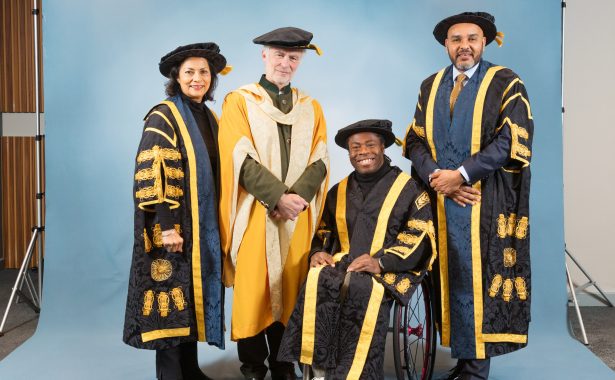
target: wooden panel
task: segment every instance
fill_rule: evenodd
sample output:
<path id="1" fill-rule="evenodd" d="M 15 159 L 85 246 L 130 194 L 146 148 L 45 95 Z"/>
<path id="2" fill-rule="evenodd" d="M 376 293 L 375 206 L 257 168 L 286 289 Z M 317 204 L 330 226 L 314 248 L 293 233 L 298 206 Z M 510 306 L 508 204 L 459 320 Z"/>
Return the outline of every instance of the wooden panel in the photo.
<path id="1" fill-rule="evenodd" d="M 36 225 L 36 149 L 34 137 L 2 137 L 0 142 L 1 158 L 0 180 L 2 201 L 2 245 L 6 268 L 18 268 L 21 264 L 25 255 L 27 246 L 32 236 L 32 227 Z M 31 266 L 37 266 L 36 251 L 31 262 Z M 43 170 L 41 187 L 44 191 L 44 172 Z M 41 151 L 44 158 L 44 142 Z M 39 239 L 39 244 L 43 243 L 43 239 Z M 42 224 L 44 225 L 44 211 Z"/>
<path id="2" fill-rule="evenodd" d="M 13 112 L 18 113 L 35 112 L 34 43 L 34 17 L 32 13 L 33 1 L 27 0 L 1 0 L 0 5 L 0 112 Z M 39 17 L 38 15 L 39 53 L 40 111 L 43 112 L 43 94 L 42 85 L 43 81 L 42 58 L 41 2 L 38 0 Z"/>

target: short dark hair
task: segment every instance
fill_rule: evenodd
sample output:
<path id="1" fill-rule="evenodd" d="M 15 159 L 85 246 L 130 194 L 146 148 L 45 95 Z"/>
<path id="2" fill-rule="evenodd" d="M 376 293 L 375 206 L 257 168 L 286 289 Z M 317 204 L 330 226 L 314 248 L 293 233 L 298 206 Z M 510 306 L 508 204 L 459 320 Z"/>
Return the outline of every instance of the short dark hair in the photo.
<path id="1" fill-rule="evenodd" d="M 175 65 L 170 69 L 169 76 L 169 80 L 165 84 L 165 92 L 167 96 L 172 97 L 177 95 L 181 93 L 181 88 L 177 80 L 179 73 L 179 68 L 183 62 Z M 213 95 L 218 83 L 218 76 L 208 60 L 208 64 L 210 68 L 211 81 L 208 89 L 204 96 L 203 101 L 214 101 Z"/>

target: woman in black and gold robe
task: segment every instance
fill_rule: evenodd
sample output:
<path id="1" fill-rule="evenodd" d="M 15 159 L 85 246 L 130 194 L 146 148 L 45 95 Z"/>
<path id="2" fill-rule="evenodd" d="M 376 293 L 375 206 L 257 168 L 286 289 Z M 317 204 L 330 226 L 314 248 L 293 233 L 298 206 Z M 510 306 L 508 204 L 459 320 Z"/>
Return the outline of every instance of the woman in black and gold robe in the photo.
<path id="1" fill-rule="evenodd" d="M 139 348 L 156 350 L 157 379 L 209 379 L 198 368 L 196 341 L 204 341 L 224 349 L 222 266 L 218 222 L 218 179 L 217 118 L 203 102 L 212 98 L 217 81 L 217 74 L 227 72 L 226 61 L 215 43 L 199 43 L 179 47 L 163 57 L 159 65 L 161 74 L 169 78 L 165 90 L 169 97 L 148 112 L 136 159 L 134 190 L 135 211 L 134 226 L 134 244 L 123 339 L 127 344 Z"/>

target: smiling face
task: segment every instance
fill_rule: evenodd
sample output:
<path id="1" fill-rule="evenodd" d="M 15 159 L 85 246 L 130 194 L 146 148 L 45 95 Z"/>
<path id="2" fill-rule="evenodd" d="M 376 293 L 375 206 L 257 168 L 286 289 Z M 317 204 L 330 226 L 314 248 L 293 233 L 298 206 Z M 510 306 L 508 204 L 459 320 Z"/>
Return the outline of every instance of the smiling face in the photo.
<path id="1" fill-rule="evenodd" d="M 481 58 L 486 42 L 483 31 L 478 25 L 471 23 L 460 23 L 454 25 L 449 28 L 445 44 L 449 57 L 454 65 L 459 71 L 464 72 L 478 63 Z"/>
<path id="2" fill-rule="evenodd" d="M 192 100 L 199 103 L 202 101 L 211 84 L 211 74 L 208 62 L 205 58 L 199 57 L 188 57 L 180 66 L 177 81 L 179 84 L 182 92 Z"/>
<path id="3" fill-rule="evenodd" d="M 360 132 L 352 135 L 348 138 L 348 146 L 349 156 L 351 164 L 358 173 L 363 174 L 368 174 L 373 173 L 380 169 L 384 162 L 384 153 L 385 147 L 380 135 L 372 132 Z"/>
<path id="4" fill-rule="evenodd" d="M 280 90 L 289 84 L 296 71 L 299 66 L 305 50 L 299 49 L 286 49 L 268 46 L 263 49 L 262 53 L 262 57 L 265 64 L 265 75 L 267 80 L 276 85 Z"/>

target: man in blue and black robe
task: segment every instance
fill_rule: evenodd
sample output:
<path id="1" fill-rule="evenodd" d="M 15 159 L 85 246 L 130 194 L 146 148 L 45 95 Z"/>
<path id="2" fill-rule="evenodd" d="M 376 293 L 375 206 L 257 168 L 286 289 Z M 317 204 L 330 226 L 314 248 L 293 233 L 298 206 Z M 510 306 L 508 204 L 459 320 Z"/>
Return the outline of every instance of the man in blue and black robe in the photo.
<path id="1" fill-rule="evenodd" d="M 395 141 L 389 120 L 364 120 L 339 130 L 335 139 L 336 143 L 349 151 L 349 158 L 355 170 L 328 192 L 322 217 L 311 246 L 309 274 L 287 326 L 279 352 L 278 361 L 296 361 L 313 366 L 315 378 L 338 379 L 383 379 L 384 352 L 391 305 L 395 299 L 402 303 L 407 303 L 417 284 L 435 259 L 435 233 L 432 220 L 429 196 L 421 184 L 390 163 L 383 150 Z"/>
<path id="2" fill-rule="evenodd" d="M 526 346 L 530 314 L 529 196 L 531 147 L 533 132 L 532 114 L 524 83 L 512 70 L 482 60 L 483 48 L 495 39 L 501 45 L 502 34 L 496 31 L 493 15 L 481 12 L 467 12 L 441 20 L 434 29 L 434 36 L 447 50 L 452 64 L 422 82 L 413 121 L 407 130 L 404 155 L 412 161 L 413 170 L 424 183 L 429 185 L 437 231 L 439 269 L 436 273 L 437 289 L 440 293 L 440 329 L 442 345 L 451 347 L 452 356 L 458 359 L 458 364 L 449 379 L 487 379 L 489 371 L 489 358 L 519 349 Z"/>

